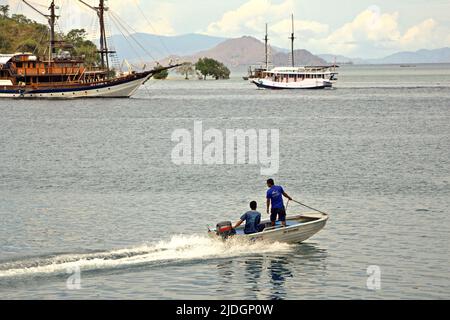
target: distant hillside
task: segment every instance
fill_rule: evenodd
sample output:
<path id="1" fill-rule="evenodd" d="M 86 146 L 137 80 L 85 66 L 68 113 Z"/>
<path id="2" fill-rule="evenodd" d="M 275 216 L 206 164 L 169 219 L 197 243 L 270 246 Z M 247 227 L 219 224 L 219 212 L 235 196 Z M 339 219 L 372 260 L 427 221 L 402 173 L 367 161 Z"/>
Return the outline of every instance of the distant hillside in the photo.
<path id="1" fill-rule="evenodd" d="M 0 54 L 9 54 L 19 52 L 29 52 L 41 56 L 48 54 L 49 38 L 50 31 L 46 25 L 40 24 L 20 14 L 14 14 L 10 17 L 6 14 L 0 15 Z M 66 46 L 65 50 L 70 51 L 73 56 L 79 57 L 84 56 L 86 65 L 94 65 L 99 62 L 100 57 L 96 50 L 98 50 L 94 43 L 86 39 L 86 32 L 82 29 L 74 29 L 65 34 L 61 33 L 57 33 L 57 40 L 63 41 Z"/>
<path id="2" fill-rule="evenodd" d="M 23 51 L 40 53 L 42 54 L 47 49 L 48 41 L 45 37 L 41 36 L 48 34 L 48 26 L 33 21 L 22 15 L 14 15 L 11 17 L 0 15 L 0 53 L 14 53 L 19 51 Z"/>
<path id="3" fill-rule="evenodd" d="M 222 62 L 234 71 L 238 70 L 242 71 L 247 69 L 249 65 L 262 64 L 264 60 L 265 51 L 265 47 L 263 43 L 257 39 L 249 36 L 245 36 L 240 38 L 226 40 L 209 50 L 201 51 L 195 54 L 186 56 L 172 56 L 171 59 L 174 60 L 196 62 L 199 58 L 208 57 Z M 327 64 L 324 60 L 316 56 L 305 50 L 295 50 L 296 65 L 318 65 Z M 289 54 L 284 52 L 278 52 L 276 49 L 272 48 L 271 59 L 274 65 L 289 65 L 290 61 Z"/>
<path id="4" fill-rule="evenodd" d="M 336 57 L 337 63 L 346 64 L 344 63 L 363 64 L 409 64 L 432 63 L 450 63 L 450 48 L 440 48 L 442 49 L 428 50 L 424 49 L 414 52 L 401 52 L 393 54 L 383 58 L 377 59 L 369 59 L 351 58 L 343 56 L 330 54 L 324 54 L 318 55 L 329 63 L 332 63 Z"/>
<path id="5" fill-rule="evenodd" d="M 162 36 L 144 33 L 137 33 L 132 35 L 145 49 L 145 52 L 130 36 L 126 39 L 121 35 L 115 35 L 111 37 L 111 42 L 117 52 L 120 59 L 126 59 L 130 61 L 134 61 L 142 59 L 148 60 L 148 52 L 157 60 L 168 56 L 169 55 L 177 55 L 181 56 L 193 54 L 201 50 L 207 50 L 226 40 L 226 38 L 215 37 L 197 34 L 189 34 L 177 36 Z"/>
<path id="6" fill-rule="evenodd" d="M 328 64 L 332 64 L 336 62 L 336 64 L 365 64 L 369 62 L 359 58 L 352 58 L 341 55 L 325 54 L 319 54 L 318 56 L 326 61 L 327 61 Z"/>
<path id="7" fill-rule="evenodd" d="M 430 63 L 450 63 L 450 48 L 443 48 L 439 49 L 431 50 L 423 49 L 418 51 L 412 52 L 402 52 L 391 55 L 381 59 L 375 59 L 369 60 L 370 63 L 377 64 L 393 64 Z"/>
<path id="8" fill-rule="evenodd" d="M 312 65 L 316 66 L 321 65 L 326 65 L 327 63 L 325 60 L 313 54 L 308 51 L 303 49 L 299 49 L 294 51 L 295 65 Z M 276 66 L 289 66 L 291 63 L 290 53 L 279 52 L 273 55 L 273 64 Z"/>
<path id="9" fill-rule="evenodd" d="M 227 40 L 221 43 L 209 50 L 199 52 L 193 55 L 192 59 L 196 60 L 202 57 L 210 57 L 220 61 L 227 65 L 230 68 L 235 69 L 243 66 L 247 66 L 253 64 L 259 64 L 263 62 L 265 49 L 263 44 L 255 38 L 246 36 L 241 38 Z"/>

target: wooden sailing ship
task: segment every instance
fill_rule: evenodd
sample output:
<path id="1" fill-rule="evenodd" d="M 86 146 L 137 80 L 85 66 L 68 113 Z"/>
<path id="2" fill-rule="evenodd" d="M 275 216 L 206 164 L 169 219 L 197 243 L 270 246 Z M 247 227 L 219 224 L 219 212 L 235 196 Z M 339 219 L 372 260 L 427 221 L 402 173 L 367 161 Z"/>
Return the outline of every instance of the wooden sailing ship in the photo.
<path id="1" fill-rule="evenodd" d="M 55 12 L 56 7 L 54 0 L 51 3 L 49 9 L 50 13 L 46 14 L 37 9 L 25 0 L 21 0 L 38 13 L 47 19 L 50 27 L 50 36 L 48 56 L 40 57 L 31 53 L 0 54 L 0 98 L 54 98 L 65 99 L 95 97 L 120 98 L 127 98 L 131 96 L 154 75 L 162 71 L 177 67 L 180 65 L 158 66 L 151 70 L 139 72 L 116 73 L 110 66 L 110 55 L 116 52 L 109 49 L 105 27 L 104 15 L 108 9 L 104 0 L 99 0 L 99 4 L 95 8 L 84 1 L 78 0 L 83 4 L 95 11 L 99 19 L 100 29 L 100 47 L 97 52 L 101 60 L 100 64 L 92 67 L 86 65 L 83 57 L 72 57 L 66 50 L 57 54 L 58 47 L 62 47 L 61 42 L 56 40 L 55 31 L 55 25 L 58 17 Z"/>

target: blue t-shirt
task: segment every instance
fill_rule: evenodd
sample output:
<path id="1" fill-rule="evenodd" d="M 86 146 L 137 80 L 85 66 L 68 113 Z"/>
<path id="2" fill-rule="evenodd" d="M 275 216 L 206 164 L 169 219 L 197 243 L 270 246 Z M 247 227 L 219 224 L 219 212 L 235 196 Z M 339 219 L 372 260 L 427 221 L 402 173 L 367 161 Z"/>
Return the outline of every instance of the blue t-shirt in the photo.
<path id="1" fill-rule="evenodd" d="M 283 195 L 284 191 L 282 187 L 280 186 L 272 186 L 267 192 L 267 199 L 271 199 L 271 204 L 273 209 L 280 209 L 284 208 Z"/>
<path id="2" fill-rule="evenodd" d="M 259 212 L 255 211 L 250 211 L 246 213 L 241 217 L 241 220 L 246 222 L 244 230 L 245 234 L 250 234 L 257 233 L 258 231 L 258 226 L 260 223 L 261 219 L 261 215 Z"/>

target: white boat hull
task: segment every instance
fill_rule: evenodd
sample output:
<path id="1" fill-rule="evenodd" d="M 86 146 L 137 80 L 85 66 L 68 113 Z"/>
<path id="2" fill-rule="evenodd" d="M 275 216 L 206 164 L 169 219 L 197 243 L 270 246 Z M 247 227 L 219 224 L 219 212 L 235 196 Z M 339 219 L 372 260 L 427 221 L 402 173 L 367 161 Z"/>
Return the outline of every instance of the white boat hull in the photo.
<path id="1" fill-rule="evenodd" d="M 332 88 L 333 84 L 332 80 L 322 79 L 306 79 L 302 81 L 292 82 L 279 82 L 268 79 L 255 79 L 251 82 L 260 88 L 265 89 L 319 89 Z"/>
<path id="2" fill-rule="evenodd" d="M 267 228 L 262 232 L 249 235 L 239 234 L 243 227 L 237 228 L 238 234 L 234 237 L 241 237 L 253 241 L 257 241 L 278 242 L 294 244 L 304 242 L 316 234 L 324 228 L 329 218 L 326 214 L 309 213 L 302 215 L 287 217 L 288 227 L 280 227 L 273 229 Z M 213 229 L 209 234 L 214 237 L 218 237 L 217 236 Z M 270 225 L 270 221 L 264 221 L 261 223 Z M 300 222 L 297 224 L 294 222 Z"/>
<path id="3" fill-rule="evenodd" d="M 87 83 L 86 87 L 70 89 L 60 89 L 27 91 L 22 91 L 8 90 L 8 86 L 0 87 L 0 98 L 33 99 L 66 99 L 89 98 L 129 98 L 153 75 L 149 75 L 143 78 L 137 79 L 126 82 L 108 85 L 97 85 L 89 86 Z"/>

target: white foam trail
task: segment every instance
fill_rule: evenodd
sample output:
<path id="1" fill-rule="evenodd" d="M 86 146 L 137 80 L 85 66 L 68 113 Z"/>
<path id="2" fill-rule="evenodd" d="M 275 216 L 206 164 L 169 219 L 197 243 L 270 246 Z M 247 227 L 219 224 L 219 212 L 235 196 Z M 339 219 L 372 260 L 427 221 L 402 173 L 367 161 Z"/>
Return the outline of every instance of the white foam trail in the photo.
<path id="1" fill-rule="evenodd" d="M 277 243 L 253 242 L 235 238 L 225 242 L 204 236 L 188 236 L 180 235 L 172 237 L 170 241 L 162 241 L 154 245 L 143 245 L 138 247 L 107 252 L 84 254 L 62 255 L 45 259 L 39 259 L 0 264 L 0 279 L 25 276 L 33 276 L 51 274 L 64 274 L 69 270 L 79 267 L 81 271 L 103 270 L 167 262 L 176 262 L 203 259 L 224 258 L 242 256 L 247 254 L 279 252 L 289 252 L 293 246 L 287 244 Z"/>

